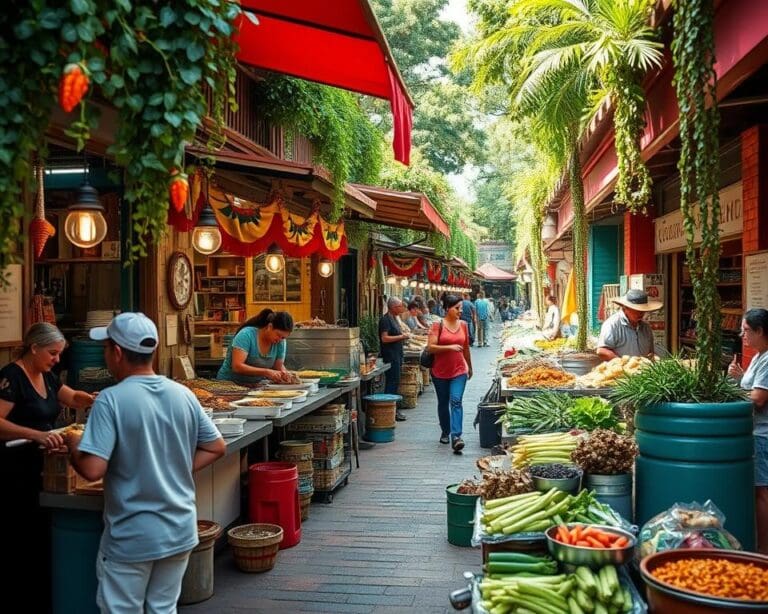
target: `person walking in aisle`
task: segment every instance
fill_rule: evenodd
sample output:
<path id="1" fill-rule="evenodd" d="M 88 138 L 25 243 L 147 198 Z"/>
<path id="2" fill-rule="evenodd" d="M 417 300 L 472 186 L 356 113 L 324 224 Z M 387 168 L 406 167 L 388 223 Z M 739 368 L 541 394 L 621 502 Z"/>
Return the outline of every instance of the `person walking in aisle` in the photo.
<path id="1" fill-rule="evenodd" d="M 475 303 L 475 307 L 477 322 L 477 333 L 478 347 L 488 347 L 488 342 L 490 315 L 490 306 L 488 301 L 485 297 L 484 292 L 479 291 Z"/>
<path id="2" fill-rule="evenodd" d="M 403 342 L 411 336 L 402 332 L 397 316 L 404 312 L 405 308 L 402 300 L 396 297 L 390 297 L 387 302 L 387 313 L 382 316 L 379 321 L 380 353 L 384 362 L 390 365 L 390 369 L 385 372 L 385 394 L 398 394 L 404 353 L 403 348 Z M 407 417 L 398 410 L 396 414 L 396 421 L 405 421 Z"/>
<path id="3" fill-rule="evenodd" d="M 430 330 L 428 340 L 428 351 L 433 354 L 434 360 L 431 372 L 438 401 L 437 408 L 441 430 L 440 443 L 446 444 L 451 443 L 455 454 L 460 454 L 465 445 L 462 439 L 463 419 L 463 396 L 467 381 L 473 376 L 470 352 L 468 325 L 460 318 L 462 310 L 462 299 L 455 295 L 446 295 L 443 299 L 445 316 L 442 322 L 433 324 Z"/>
<path id="4" fill-rule="evenodd" d="M 83 434 L 69 433 L 66 438 L 72 465 L 89 482 L 104 478 L 104 527 L 96 563 L 98 586 L 96 600 L 101 612 L 113 614 L 144 612 L 175 613 L 183 578 L 191 552 L 199 544 L 193 473 L 212 463 L 226 453 L 226 444 L 211 420 L 205 413 L 190 389 L 152 371 L 153 354 L 158 344 L 158 334 L 155 324 L 143 314 L 126 312 L 114 317 L 108 327 L 91 328 L 90 338 L 105 341 L 104 354 L 107 367 L 119 383 L 100 392 L 93 406 Z"/>
<path id="5" fill-rule="evenodd" d="M 466 323 L 469 334 L 469 344 L 470 346 L 474 345 L 476 329 L 477 329 L 477 316 L 474 304 L 472 303 L 470 295 L 468 292 L 463 292 L 463 298 L 460 319 Z"/>

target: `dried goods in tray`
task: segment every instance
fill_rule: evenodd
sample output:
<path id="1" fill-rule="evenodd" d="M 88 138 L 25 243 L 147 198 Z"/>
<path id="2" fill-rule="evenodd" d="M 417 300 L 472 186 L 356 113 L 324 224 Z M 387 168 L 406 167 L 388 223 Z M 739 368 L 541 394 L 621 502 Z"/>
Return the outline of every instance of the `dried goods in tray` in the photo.
<path id="1" fill-rule="evenodd" d="M 555 368 L 539 366 L 525 371 L 507 379 L 507 387 L 512 388 L 561 388 L 571 386 L 576 379 L 574 375 Z"/>

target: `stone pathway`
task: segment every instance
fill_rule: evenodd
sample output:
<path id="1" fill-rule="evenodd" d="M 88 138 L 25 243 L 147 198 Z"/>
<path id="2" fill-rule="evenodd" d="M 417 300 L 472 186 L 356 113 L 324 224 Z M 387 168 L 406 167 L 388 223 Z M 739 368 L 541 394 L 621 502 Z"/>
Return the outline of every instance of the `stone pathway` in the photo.
<path id="1" fill-rule="evenodd" d="M 419 397 L 418 407 L 406 411 L 407 422 L 397 424 L 395 442 L 376 445 L 373 449 L 361 451 L 360 468 L 353 470 L 348 485 L 337 491 L 331 504 L 312 503 L 309 518 L 302 527 L 302 541 L 295 547 L 280 551 L 275 568 L 264 574 L 245 574 L 236 569 L 229 547 L 218 553 L 215 560 L 215 594 L 205 602 L 180 608 L 182 614 L 204 612 L 265 613 L 284 612 L 389 613 L 404 612 L 432 613 L 453 612 L 448 599 L 449 591 L 464 586 L 463 571 L 480 569 L 480 550 L 453 546 L 447 542 L 445 487 L 477 474 L 475 459 L 490 452 L 479 447 L 478 433 L 472 425 L 477 405 L 491 383 L 497 349 L 493 348 L 472 348 L 475 377 L 469 382 L 464 399 L 464 455 L 454 455 L 449 446 L 440 444 L 434 389 L 430 388 Z"/>

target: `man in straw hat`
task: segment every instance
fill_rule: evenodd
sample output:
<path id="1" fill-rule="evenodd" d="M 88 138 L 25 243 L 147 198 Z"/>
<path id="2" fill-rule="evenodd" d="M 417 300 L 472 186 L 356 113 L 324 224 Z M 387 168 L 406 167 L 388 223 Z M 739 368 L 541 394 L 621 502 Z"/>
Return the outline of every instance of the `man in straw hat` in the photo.
<path id="1" fill-rule="evenodd" d="M 608 318 L 602 325 L 598 343 L 597 354 L 605 361 L 624 356 L 639 356 L 652 357 L 654 353 L 654 340 L 650 325 L 643 320 L 645 313 L 658 310 L 663 306 L 662 302 L 650 300 L 646 292 L 636 289 L 630 289 L 624 296 L 612 300 L 621 306 L 620 310 Z"/>

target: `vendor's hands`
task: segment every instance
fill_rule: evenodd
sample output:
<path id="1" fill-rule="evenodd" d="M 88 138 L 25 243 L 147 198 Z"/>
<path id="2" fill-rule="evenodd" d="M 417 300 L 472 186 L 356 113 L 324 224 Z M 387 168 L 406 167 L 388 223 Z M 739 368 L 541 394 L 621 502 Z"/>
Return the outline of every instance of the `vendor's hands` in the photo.
<path id="1" fill-rule="evenodd" d="M 734 355 L 732 362 L 728 365 L 728 375 L 736 379 L 740 379 L 743 376 L 744 372 L 743 368 L 738 364 L 737 360 L 738 356 Z"/>
<path id="2" fill-rule="evenodd" d="M 96 398 L 96 394 L 90 394 L 84 391 L 75 391 L 73 397 L 73 404 L 76 408 L 81 409 L 86 409 L 92 405 Z"/>
<path id="3" fill-rule="evenodd" d="M 60 433 L 51 431 L 41 431 L 35 440 L 40 446 L 50 451 L 55 450 L 62 447 L 65 443 L 64 437 Z"/>
<path id="4" fill-rule="evenodd" d="M 266 373 L 267 378 L 274 383 L 286 383 L 285 375 L 288 375 L 283 372 L 278 370 L 269 369 Z"/>

